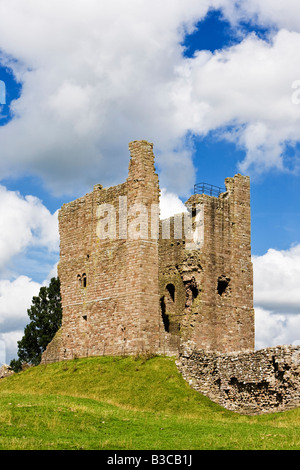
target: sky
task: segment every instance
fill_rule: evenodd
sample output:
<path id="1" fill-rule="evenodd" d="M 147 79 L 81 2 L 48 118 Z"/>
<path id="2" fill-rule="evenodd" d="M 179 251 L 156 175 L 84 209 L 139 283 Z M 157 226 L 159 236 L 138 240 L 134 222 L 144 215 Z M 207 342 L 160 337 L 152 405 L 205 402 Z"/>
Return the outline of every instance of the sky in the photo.
<path id="1" fill-rule="evenodd" d="M 29 320 L 27 314 L 33 295 L 55 275 L 59 257 L 58 212 L 61 205 L 85 194 L 98 182 L 107 187 L 126 180 L 129 159 L 128 142 L 143 139 L 153 142 L 162 195 L 161 211 L 164 216 L 180 211 L 185 200 L 192 194 L 195 182 L 205 182 L 223 187 L 225 178 L 240 173 L 251 176 L 252 254 L 254 273 L 254 297 L 257 349 L 282 344 L 300 344 L 300 11 L 296 0 L 184 0 L 151 0 L 51 0 L 0 0 L 0 350 L 0 363 L 16 357 L 17 345 Z"/>

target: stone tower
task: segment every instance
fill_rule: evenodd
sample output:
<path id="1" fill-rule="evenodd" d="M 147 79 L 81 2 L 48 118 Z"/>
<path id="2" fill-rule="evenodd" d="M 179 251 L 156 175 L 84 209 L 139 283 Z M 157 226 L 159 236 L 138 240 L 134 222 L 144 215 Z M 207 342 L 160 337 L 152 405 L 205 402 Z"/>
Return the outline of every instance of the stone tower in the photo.
<path id="1" fill-rule="evenodd" d="M 159 214 L 157 210 L 159 202 L 159 182 L 154 166 L 153 145 L 145 141 L 136 141 L 129 144 L 131 156 L 128 177 L 125 183 L 105 189 L 100 185 L 95 185 L 93 191 L 85 196 L 63 206 L 59 212 L 60 256 L 58 275 L 60 279 L 63 312 L 62 327 L 49 345 L 43 356 L 43 362 L 49 362 L 93 355 L 119 355 L 150 351 L 173 354 L 175 350 L 169 347 L 171 336 L 165 333 L 159 307 L 158 274 L 158 236 L 151 236 L 151 227 L 158 226 Z"/>
<path id="2" fill-rule="evenodd" d="M 180 336 L 181 341 L 192 340 L 198 348 L 214 351 L 228 352 L 254 349 L 253 271 L 251 257 L 250 210 L 250 183 L 248 177 L 238 175 L 225 179 L 226 190 L 216 197 L 205 194 L 194 194 L 186 203 L 191 213 L 194 229 L 194 247 L 189 249 L 186 238 L 178 239 L 173 235 L 170 239 L 160 240 L 160 298 L 168 331 Z M 171 227 L 175 224 L 174 218 L 171 219 Z"/>
<path id="3" fill-rule="evenodd" d="M 95 185 L 92 192 L 62 207 L 59 214 L 60 254 L 58 273 L 60 279 L 63 311 L 62 326 L 43 354 L 42 362 L 50 362 L 86 356 L 135 354 L 150 351 L 154 353 L 176 355 L 181 342 L 191 339 L 202 349 L 227 352 L 254 349 L 254 324 L 250 227 L 250 197 L 249 178 L 239 175 L 226 179 L 226 190 L 217 197 L 196 193 L 187 202 L 188 212 L 159 222 L 159 184 L 154 165 L 153 145 L 145 141 L 135 141 L 129 144 L 130 158 L 128 177 L 124 183 L 110 188 Z"/>

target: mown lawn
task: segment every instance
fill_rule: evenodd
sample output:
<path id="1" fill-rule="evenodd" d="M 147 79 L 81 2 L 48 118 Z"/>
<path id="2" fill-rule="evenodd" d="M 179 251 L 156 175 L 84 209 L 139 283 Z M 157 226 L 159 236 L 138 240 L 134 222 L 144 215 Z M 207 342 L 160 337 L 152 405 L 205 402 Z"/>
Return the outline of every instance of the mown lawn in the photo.
<path id="1" fill-rule="evenodd" d="M 190 388 L 178 372 L 173 358 L 160 357 L 146 358 L 119 358 L 104 357 L 83 359 L 35 367 L 0 381 L 0 450 L 22 449 L 31 450 L 54 449 L 165 450 L 300 450 L 300 409 L 257 416 L 244 416 L 225 410 Z"/>

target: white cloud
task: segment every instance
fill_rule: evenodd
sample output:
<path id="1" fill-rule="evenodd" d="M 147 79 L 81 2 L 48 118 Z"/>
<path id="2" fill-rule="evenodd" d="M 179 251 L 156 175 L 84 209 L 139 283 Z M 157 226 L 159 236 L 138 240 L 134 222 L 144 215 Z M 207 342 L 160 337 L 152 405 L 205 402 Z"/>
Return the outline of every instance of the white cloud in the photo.
<path id="1" fill-rule="evenodd" d="M 142 138 L 152 141 L 168 155 L 180 144 L 185 132 L 172 119 L 173 105 L 169 97 L 169 89 L 174 77 L 174 66 L 182 61 L 182 48 L 180 44 L 186 30 L 190 30 L 194 21 L 206 14 L 210 2 L 166 0 L 163 5 L 157 0 L 150 2 L 134 0 L 125 3 L 121 1 L 65 0 L 65 2 L 37 0 L 25 3 L 19 0 L 3 1 L 0 11 L 0 38 L 3 60 L 12 67 L 16 75 L 23 83 L 22 97 L 13 104 L 14 113 L 18 117 L 0 130 L 1 143 L 6 157 L 0 166 L 3 175 L 23 173 L 24 169 L 41 175 L 51 187 L 59 192 L 72 191 L 79 185 L 95 183 L 95 175 L 106 184 L 118 182 L 126 175 L 128 164 L 127 145 L 129 141 Z M 175 175 L 181 171 L 185 173 L 185 157 L 177 161 L 176 171 L 171 171 Z M 10 57 L 16 58 L 18 62 L 10 61 Z M 114 160 L 114 172 L 110 171 Z M 161 162 L 165 160 L 162 153 Z"/>
<path id="2" fill-rule="evenodd" d="M 1 338 L 1 334 L 0 337 L 0 365 L 6 363 L 6 348 L 5 341 Z"/>
<path id="3" fill-rule="evenodd" d="M 0 325 L 1 333 L 7 333 L 17 329 L 24 328 L 28 322 L 27 309 L 30 308 L 32 297 L 38 295 L 41 285 L 33 281 L 26 276 L 21 276 L 12 281 L 6 280 L 0 280 Z"/>
<path id="4" fill-rule="evenodd" d="M 283 169 L 282 153 L 285 142 L 297 140 L 300 120 L 300 107 L 291 104 L 292 82 L 299 78 L 297 65 L 300 58 L 300 33 L 286 30 L 279 31 L 270 44 L 251 36 L 238 45 L 215 53 L 200 52 L 192 59 L 184 58 L 181 43 L 187 30 L 191 32 L 197 21 L 205 17 L 209 7 L 223 7 L 226 15 L 232 20 L 246 15 L 248 19 L 258 14 L 263 20 L 273 9 L 273 1 L 268 1 L 263 8 L 256 2 L 243 3 L 242 8 L 237 8 L 237 3 L 224 0 L 188 1 L 170 0 L 148 2 L 144 0 L 115 1 L 75 0 L 56 1 L 34 0 L 25 3 L 21 0 L 2 0 L 0 7 L 0 39 L 3 63 L 10 65 L 23 85 L 22 96 L 12 105 L 16 118 L 0 129 L 2 148 L 1 173 L 3 177 L 31 172 L 40 175 L 56 193 L 75 192 L 96 182 L 102 182 L 107 185 L 118 183 L 126 177 L 128 162 L 127 145 L 130 140 L 145 139 L 154 142 L 157 153 L 157 162 L 163 187 L 184 196 L 193 185 L 195 176 L 191 148 L 186 145 L 186 137 L 189 132 L 203 136 L 210 131 L 221 130 L 223 137 L 234 139 L 247 153 L 241 168 L 245 172 L 253 166 L 261 172 L 274 166 Z M 297 13 L 293 19 L 294 29 L 298 31 L 300 24 Z M 277 1 L 277 18 L 279 22 L 281 12 Z M 225 133 L 228 125 L 235 132 Z M 287 19 L 279 25 L 288 26 Z"/>
<path id="5" fill-rule="evenodd" d="M 6 269 L 13 257 L 23 252 L 30 247 L 46 247 L 48 251 L 58 251 L 58 241 L 59 243 L 57 213 L 51 214 L 38 198 L 31 196 L 22 197 L 18 192 L 8 191 L 4 186 L 0 186 L 0 224 L 1 228 L 0 235 L 0 272 Z"/>
<path id="6" fill-rule="evenodd" d="M 57 275 L 55 265 L 44 282 L 39 283 L 24 275 L 19 275 L 18 271 L 26 266 L 32 266 L 42 260 L 33 258 L 37 256 L 42 257 L 45 263 L 44 270 L 49 262 L 47 255 L 58 252 L 59 246 L 58 225 L 57 212 L 52 215 L 38 198 L 29 195 L 24 197 L 17 192 L 7 190 L 4 186 L 0 186 L 0 224 L 1 228 L 0 235 L 0 333 L 1 345 L 5 344 L 5 354 L 10 360 L 17 355 L 17 340 L 21 339 L 20 333 L 29 321 L 27 310 L 31 306 L 32 297 L 38 295 L 41 285 L 49 284 L 50 278 Z M 38 266 L 37 271 L 42 269 Z M 10 279 L 4 278 L 9 275 Z M 2 362 L 4 352 L 2 351 L 2 358 Z"/>
<path id="7" fill-rule="evenodd" d="M 2 348 L 4 349 L 2 352 L 2 357 L 0 360 L 0 364 L 1 366 L 1 362 L 8 364 L 9 364 L 12 359 L 17 359 L 17 342 L 22 339 L 22 338 L 24 334 L 24 329 L 19 329 L 21 330 L 15 330 L 11 332 L 0 334 L 0 340 L 2 343 Z"/>
<path id="8" fill-rule="evenodd" d="M 299 4 L 298 0 L 263 0 L 241 0 L 237 1 L 227 0 L 220 0 L 219 4 L 223 9 L 225 15 L 231 22 L 236 23 L 242 21 L 248 21 L 250 20 L 263 26 L 274 26 L 278 28 L 285 28 L 300 32 L 300 19 Z"/>
<path id="9" fill-rule="evenodd" d="M 278 314 L 258 307 L 255 310 L 255 328 L 256 332 L 255 339 L 255 345 L 256 349 L 260 349 L 268 347 L 274 347 L 280 345 L 289 344 L 300 345 L 300 315 L 290 314 Z"/>
<path id="10" fill-rule="evenodd" d="M 283 153 L 285 143 L 295 142 L 299 140 L 300 108 L 292 103 L 292 85 L 299 73 L 298 65 L 300 58 L 300 34 L 283 30 L 276 34 L 270 44 L 251 34 L 239 44 L 230 48 L 212 53 L 205 51 L 199 51 L 194 58 L 183 62 L 178 72 L 179 78 L 174 84 L 174 103 L 180 101 L 178 120 L 182 117 L 187 128 L 196 134 L 204 135 L 212 131 L 218 131 L 218 135 L 231 140 L 246 151 L 246 157 L 241 166 L 242 171 L 246 172 L 254 165 L 256 170 L 263 171 L 273 167 L 284 169 Z"/>
<path id="11" fill-rule="evenodd" d="M 187 208 L 184 204 L 176 194 L 167 192 L 168 191 L 164 188 L 161 189 L 160 202 L 160 218 L 163 219 L 168 218 L 175 215 L 175 214 L 179 214 L 185 212 L 187 212 Z"/>
<path id="12" fill-rule="evenodd" d="M 41 283 L 36 282 L 26 276 L 22 275 L 13 280 L 0 280 L 0 339 L 2 350 L 2 354 L 0 361 L 9 363 L 12 358 L 17 358 L 17 342 L 24 336 L 24 328 L 30 321 L 27 311 L 32 305 L 32 298 L 39 295 L 39 291 L 42 286 L 48 286 L 51 278 L 57 276 L 56 264 L 49 273 L 46 280 Z M 6 356 L 6 360 L 3 359 L 4 353 Z"/>
<path id="13" fill-rule="evenodd" d="M 58 261 L 52 268 L 49 273 L 47 277 L 43 283 L 43 285 L 48 285 L 53 277 L 57 277 L 58 275 L 57 269 L 58 265 Z"/>
<path id="14" fill-rule="evenodd" d="M 281 344 L 292 344 L 300 340 L 300 245 L 296 245 L 287 250 L 278 251 L 271 248 L 265 255 L 253 257 L 254 277 L 254 300 L 256 324 L 256 348 L 260 349 L 264 347 L 275 346 Z"/>
<path id="15" fill-rule="evenodd" d="M 300 315 L 300 245 L 296 245 L 288 250 L 281 251 L 270 249 L 265 255 L 253 257 L 254 273 L 254 303 L 265 309 L 280 313 L 295 313 Z"/>

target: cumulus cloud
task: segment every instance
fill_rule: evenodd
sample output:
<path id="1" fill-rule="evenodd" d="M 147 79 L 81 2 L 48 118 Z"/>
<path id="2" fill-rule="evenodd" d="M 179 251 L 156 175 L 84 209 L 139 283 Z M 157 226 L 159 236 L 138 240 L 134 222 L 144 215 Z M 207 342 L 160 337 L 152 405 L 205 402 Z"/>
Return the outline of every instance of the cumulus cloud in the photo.
<path id="1" fill-rule="evenodd" d="M 17 341 L 21 339 L 24 333 L 24 328 L 29 322 L 27 311 L 31 305 L 32 297 L 38 295 L 41 285 L 26 276 L 21 276 L 12 281 L 6 280 L 0 280 L 0 340 L 2 351 L 0 362 L 10 363 L 10 360 L 17 357 Z"/>
<path id="2" fill-rule="evenodd" d="M 11 67 L 23 86 L 21 97 L 11 106 L 16 118 L 0 130 L 0 136 L 7 159 L 1 166 L 2 174 L 7 176 L 28 170 L 42 176 L 54 191 L 62 192 L 71 191 L 79 184 L 95 182 L 95 175 L 108 184 L 118 182 L 125 176 L 128 164 L 127 145 L 129 141 L 143 138 L 152 141 L 164 152 L 171 152 L 179 146 L 184 134 L 172 118 L 173 104 L 168 97 L 170 85 L 174 78 L 174 65 L 181 61 L 182 55 L 181 41 L 194 22 L 205 15 L 209 5 L 189 0 L 183 5 L 180 1 L 166 0 L 163 6 L 156 0 L 150 2 L 131 0 L 126 3 L 119 1 L 98 1 L 67 0 L 63 2 L 38 0 L 26 4 L 19 0 L 1 2 L 0 17 L 0 39 L 2 51 L 2 62 Z M 176 174 L 178 170 L 184 172 L 186 159 L 177 159 Z M 110 167 L 114 161 L 113 173 Z"/>
<path id="3" fill-rule="evenodd" d="M 214 53 L 199 51 L 194 58 L 184 61 L 177 74 L 182 77 L 174 84 L 174 101 L 181 97 L 181 112 L 187 127 L 195 134 L 204 135 L 216 130 L 219 136 L 234 142 L 245 151 L 246 155 L 240 169 L 246 173 L 253 165 L 259 173 L 273 167 L 283 170 L 284 166 L 283 156 L 286 143 L 297 142 L 299 138 L 300 108 L 292 104 L 292 85 L 298 75 L 298 62 L 300 58 L 300 34 L 283 30 L 275 35 L 271 43 L 265 41 L 252 34 L 235 46 Z"/>
<path id="4" fill-rule="evenodd" d="M 6 333 L 25 326 L 28 320 L 27 311 L 31 304 L 32 297 L 38 295 L 41 285 L 33 281 L 26 276 L 21 276 L 13 281 L 4 280 L 0 280 L 0 323 L 1 333 Z"/>
<path id="5" fill-rule="evenodd" d="M 265 255 L 253 257 L 254 277 L 254 300 L 256 323 L 256 347 L 259 348 L 271 346 L 275 346 L 279 344 L 292 344 L 300 341 L 300 245 L 296 245 L 287 250 L 278 250 L 270 249 Z"/>
<path id="6" fill-rule="evenodd" d="M 3 357 L 4 353 L 11 359 L 16 356 L 17 343 L 28 321 L 27 310 L 31 306 L 32 297 L 37 295 L 41 286 L 49 283 L 50 278 L 57 275 L 55 265 L 44 282 L 40 283 L 25 275 L 20 275 L 19 270 L 26 265 L 33 266 L 35 261 L 31 257 L 36 257 L 38 250 L 44 251 L 43 259 L 45 265 L 40 270 L 46 269 L 47 253 L 58 253 L 59 243 L 57 213 L 51 214 L 39 199 L 30 195 L 23 197 L 20 193 L 13 191 L 8 191 L 4 186 L 0 186 L 0 224 L 1 228 L 0 235 L 0 340 L 2 348 L 0 362 L 4 362 Z M 17 272 L 14 270 L 17 265 Z"/>
<path id="7" fill-rule="evenodd" d="M 300 345 L 300 315 L 282 314 L 275 313 L 258 307 L 255 310 L 255 331 L 256 329 L 255 345 L 256 349 L 261 349 L 263 348 L 287 344 L 288 345 Z"/>
<path id="8" fill-rule="evenodd" d="M 287 250 L 278 251 L 270 248 L 265 255 L 253 257 L 254 273 L 254 302 L 265 309 L 280 313 L 296 313 L 300 314 L 300 245 L 296 245 Z"/>
<path id="9" fill-rule="evenodd" d="M 46 279 L 41 283 L 36 282 L 27 276 L 22 275 L 13 280 L 0 280 L 0 366 L 2 362 L 10 363 L 10 360 L 17 357 L 17 342 L 24 336 L 24 328 L 30 322 L 27 312 L 31 305 L 33 296 L 38 296 L 41 287 L 49 284 L 51 278 L 57 276 L 56 264 L 50 272 Z"/>
<path id="10" fill-rule="evenodd" d="M 168 218 L 175 215 L 175 214 L 179 214 L 185 212 L 187 212 L 187 208 L 181 200 L 176 194 L 167 192 L 168 191 L 164 188 L 161 189 L 160 202 L 160 218 L 163 219 Z"/>
<path id="11" fill-rule="evenodd" d="M 6 362 L 6 350 L 5 341 L 1 338 L 1 334 L 0 337 L 0 365 Z"/>
<path id="12" fill-rule="evenodd" d="M 0 237 L 0 274 L 14 256 L 21 253 L 29 247 L 46 247 L 50 251 L 58 251 L 58 241 L 59 243 L 57 212 L 53 214 L 46 208 L 38 198 L 30 195 L 23 197 L 17 192 L 7 190 L 4 186 L 0 186 L 0 224 L 1 228 Z"/>
<path id="13" fill-rule="evenodd" d="M 0 335 L 1 351 L 2 353 L 0 357 L 0 367 L 2 362 L 3 363 L 9 364 L 12 359 L 17 359 L 17 342 L 22 339 L 22 338 L 24 334 L 24 329 L 19 329 L 21 330 L 15 330 L 7 333 L 1 334 Z"/>
<path id="14" fill-rule="evenodd" d="M 237 1 L 227 0 L 220 0 L 219 4 L 223 11 L 226 18 L 235 24 L 239 23 L 242 21 L 249 21 L 264 26 L 273 26 L 277 28 L 284 28 L 300 32 L 300 19 L 299 4 L 297 0 L 285 0 L 284 2 L 281 0 L 264 0 L 263 2 L 259 0 L 241 0 Z"/>
<path id="15" fill-rule="evenodd" d="M 167 0 L 162 4 L 156 0 L 152 2 L 134 0 L 94 1 L 72 0 L 58 1 L 34 0 L 25 3 L 21 0 L 2 0 L 0 8 L 1 63 L 11 67 L 16 77 L 23 85 L 21 97 L 12 104 L 14 119 L 0 129 L 2 146 L 1 175 L 7 176 L 31 172 L 42 177 L 55 193 L 73 193 L 96 182 L 115 185 L 126 177 L 128 162 L 127 145 L 130 140 L 145 139 L 154 142 L 162 186 L 180 195 L 186 195 L 194 182 L 193 149 L 187 145 L 186 136 L 191 133 L 202 136 L 216 130 L 222 138 L 232 139 L 247 153 L 240 170 L 247 171 L 252 167 L 261 171 L 274 167 L 283 169 L 285 143 L 297 141 L 300 116 L 300 108 L 291 103 L 292 84 L 298 77 L 297 65 L 300 58 L 300 38 L 298 16 L 280 21 L 280 9 L 277 1 L 273 21 L 283 28 L 290 26 L 292 30 L 283 29 L 275 34 L 271 42 L 264 42 L 253 35 L 244 39 L 240 44 L 214 53 L 200 51 L 191 59 L 184 57 L 182 43 L 187 32 L 192 32 L 198 21 L 204 18 L 210 8 L 221 8 L 231 22 L 254 17 L 262 20 L 273 10 L 274 2 L 269 1 L 260 7 L 258 2 L 229 2 L 225 0 L 187 1 Z"/>

